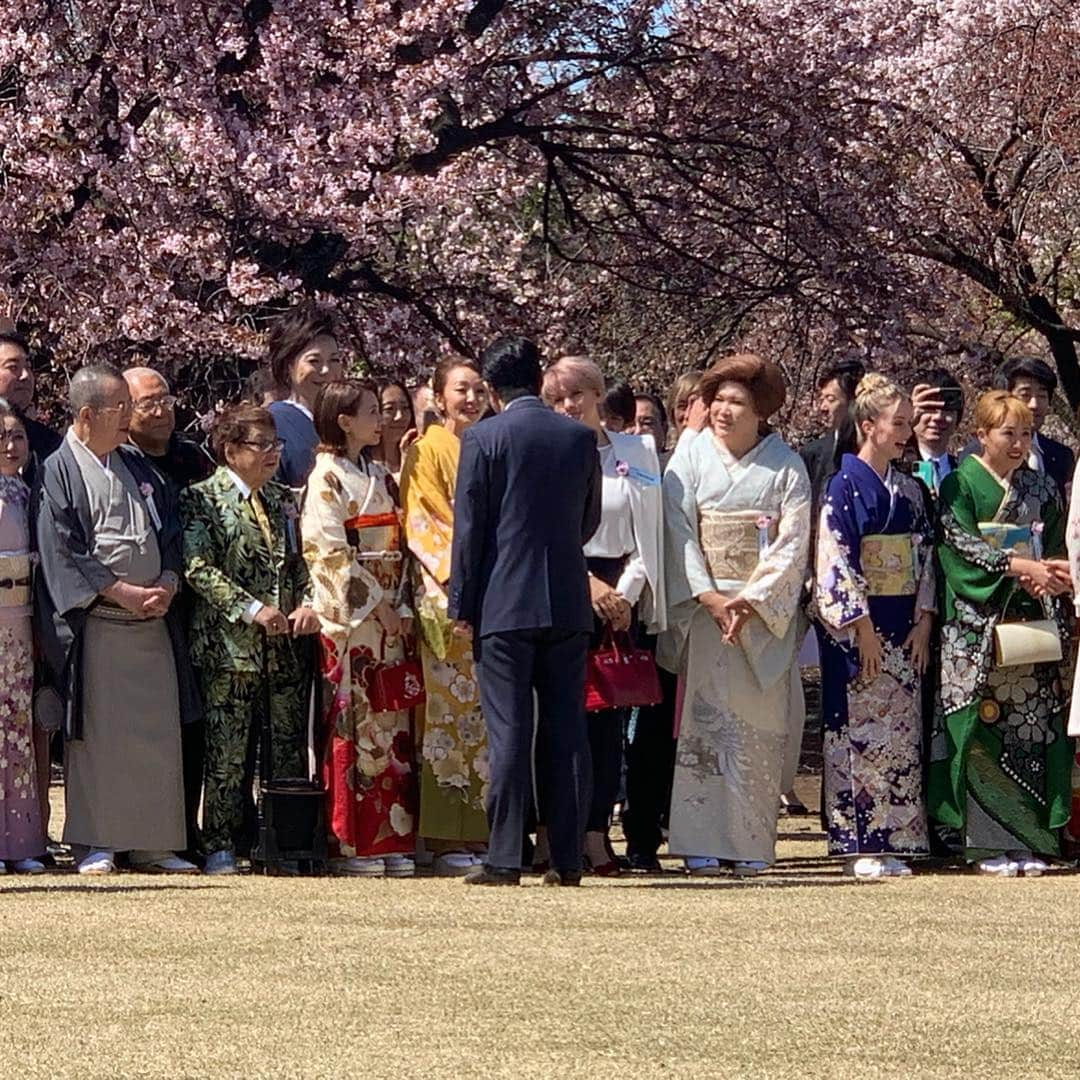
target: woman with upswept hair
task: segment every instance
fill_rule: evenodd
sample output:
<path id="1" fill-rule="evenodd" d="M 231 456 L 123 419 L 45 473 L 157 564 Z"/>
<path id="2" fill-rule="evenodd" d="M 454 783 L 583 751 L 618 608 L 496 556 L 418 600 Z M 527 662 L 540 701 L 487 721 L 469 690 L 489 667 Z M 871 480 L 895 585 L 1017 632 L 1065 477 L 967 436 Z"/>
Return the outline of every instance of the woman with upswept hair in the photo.
<path id="1" fill-rule="evenodd" d="M 929 853 L 923 786 L 921 678 L 926 669 L 935 603 L 932 526 L 918 481 L 893 469 L 892 462 L 903 455 L 911 435 L 913 409 L 908 394 L 884 376 L 873 372 L 860 380 L 853 397 L 852 417 L 859 446 L 858 454 L 844 454 L 827 488 L 821 514 L 816 556 L 815 609 L 823 629 L 821 662 L 824 739 L 824 810 L 830 854 L 848 857 L 845 873 L 858 878 L 904 877 L 912 872 L 903 858 Z"/>

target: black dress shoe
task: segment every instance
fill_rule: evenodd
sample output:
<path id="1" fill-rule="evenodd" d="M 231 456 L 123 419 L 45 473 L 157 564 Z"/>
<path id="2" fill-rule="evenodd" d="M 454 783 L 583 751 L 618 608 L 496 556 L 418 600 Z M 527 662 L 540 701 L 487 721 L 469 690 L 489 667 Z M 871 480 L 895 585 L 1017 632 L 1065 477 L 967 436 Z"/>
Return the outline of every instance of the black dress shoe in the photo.
<path id="1" fill-rule="evenodd" d="M 658 874 L 664 871 L 658 859 L 655 855 L 633 852 L 628 857 L 629 870 L 633 872 L 653 874 Z"/>
<path id="2" fill-rule="evenodd" d="M 466 885 L 520 885 L 520 870 L 489 866 L 485 864 L 476 868 L 464 876 L 463 880 Z"/>
<path id="3" fill-rule="evenodd" d="M 545 874 L 542 880 L 542 884 L 546 886 L 580 886 L 582 877 L 581 871 L 559 871 L 555 869 L 549 869 Z"/>

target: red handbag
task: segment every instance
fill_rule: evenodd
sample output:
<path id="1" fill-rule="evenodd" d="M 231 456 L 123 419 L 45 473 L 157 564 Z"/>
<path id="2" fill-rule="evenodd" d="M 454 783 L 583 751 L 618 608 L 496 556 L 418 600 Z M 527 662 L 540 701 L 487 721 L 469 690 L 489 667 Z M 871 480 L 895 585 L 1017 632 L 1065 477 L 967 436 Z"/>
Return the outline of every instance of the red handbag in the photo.
<path id="1" fill-rule="evenodd" d="M 663 696 L 653 655 L 648 650 L 635 647 L 627 634 L 620 634 L 622 646 L 609 628 L 600 647 L 588 652 L 585 691 L 585 707 L 587 712 L 659 704 Z"/>
<path id="2" fill-rule="evenodd" d="M 426 703 L 426 694 L 421 663 L 416 657 L 407 655 L 402 660 L 386 663 L 385 658 L 385 635 L 383 635 L 382 648 L 383 659 L 367 668 L 365 675 L 365 685 L 370 710 L 377 713 L 411 710 Z"/>

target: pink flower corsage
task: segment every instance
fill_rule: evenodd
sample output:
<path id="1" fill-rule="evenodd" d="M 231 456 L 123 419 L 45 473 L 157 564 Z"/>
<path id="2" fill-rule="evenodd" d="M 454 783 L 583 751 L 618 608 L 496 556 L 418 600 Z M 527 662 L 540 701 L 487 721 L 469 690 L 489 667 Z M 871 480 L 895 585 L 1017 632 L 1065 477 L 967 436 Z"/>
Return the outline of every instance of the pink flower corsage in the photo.
<path id="1" fill-rule="evenodd" d="M 153 498 L 154 493 L 153 485 L 148 482 L 144 482 L 139 485 L 139 490 L 142 496 L 146 499 Z"/>
<path id="2" fill-rule="evenodd" d="M 756 527 L 760 530 L 767 530 L 772 523 L 773 519 L 770 515 L 766 515 L 762 514 L 756 520 Z"/>
<path id="3" fill-rule="evenodd" d="M 285 505 L 284 510 L 285 517 L 290 521 L 294 521 L 299 517 L 299 512 L 295 504 L 290 502 Z"/>
<path id="4" fill-rule="evenodd" d="M 616 459 L 615 466 L 615 470 L 618 476 L 623 477 L 627 477 L 630 472 L 630 465 L 625 461 Z"/>

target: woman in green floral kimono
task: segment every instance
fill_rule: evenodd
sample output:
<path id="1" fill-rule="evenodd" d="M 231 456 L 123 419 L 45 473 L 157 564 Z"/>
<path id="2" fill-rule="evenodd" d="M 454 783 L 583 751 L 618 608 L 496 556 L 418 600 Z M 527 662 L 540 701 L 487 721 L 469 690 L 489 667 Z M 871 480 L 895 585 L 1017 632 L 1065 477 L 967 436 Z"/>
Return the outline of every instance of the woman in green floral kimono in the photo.
<path id="1" fill-rule="evenodd" d="M 944 585 L 940 690 L 931 748 L 929 811 L 938 822 L 965 832 L 965 856 L 981 873 L 1008 876 L 1041 874 L 1048 864 L 1039 856 L 1055 857 L 1060 852 L 1057 831 L 1068 819 L 1071 754 L 1065 732 L 1061 663 L 1053 662 L 994 666 L 995 629 L 1003 622 L 1045 620 L 1048 611 L 1057 619 L 1061 641 L 1068 642 L 1068 629 L 1058 597 L 1070 589 L 1064 554 L 1064 517 L 1054 485 L 1046 475 L 1027 466 L 1033 431 L 1031 410 L 1005 391 L 990 391 L 980 399 L 974 417 L 982 453 L 966 457 L 940 488 L 941 523 L 938 550 Z"/>

